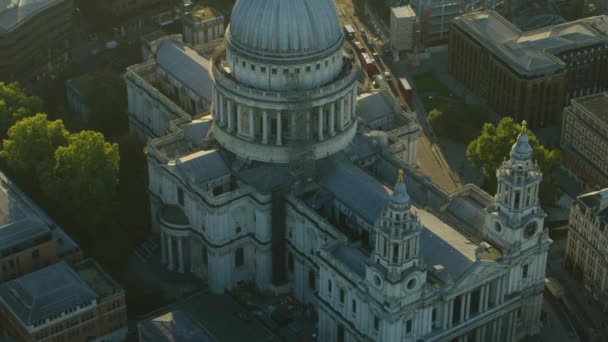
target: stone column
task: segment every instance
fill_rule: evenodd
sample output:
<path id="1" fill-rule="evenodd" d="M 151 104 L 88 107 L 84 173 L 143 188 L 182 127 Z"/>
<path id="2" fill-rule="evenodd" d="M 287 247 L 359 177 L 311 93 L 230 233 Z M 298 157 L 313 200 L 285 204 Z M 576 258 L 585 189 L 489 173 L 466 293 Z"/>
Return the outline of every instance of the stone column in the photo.
<path id="1" fill-rule="evenodd" d="M 183 248 L 182 243 L 183 237 L 179 237 L 177 238 L 178 246 L 178 255 L 179 261 L 178 259 L 179 265 L 178 272 L 180 273 L 184 273 L 184 261 Z"/>
<path id="2" fill-rule="evenodd" d="M 167 262 L 167 253 L 166 246 L 165 235 L 161 228 L 160 236 L 161 244 L 161 251 L 162 249 L 161 256 L 161 263 L 164 264 Z"/>
<path id="3" fill-rule="evenodd" d="M 468 320 L 470 316 L 471 296 L 471 292 L 468 292 L 466 295 L 466 303 L 465 316 L 465 320 Z"/>
<path id="4" fill-rule="evenodd" d="M 282 145 L 282 124 L 281 111 L 277 111 L 277 122 L 276 120 L 277 128 L 277 135 L 276 144 L 278 145 Z"/>
<path id="5" fill-rule="evenodd" d="M 323 112 L 323 108 L 324 107 L 320 106 L 318 108 L 318 139 L 319 141 L 323 140 L 323 121 L 324 117 Z"/>
<path id="6" fill-rule="evenodd" d="M 454 299 L 452 299 L 449 301 L 448 312 L 448 328 L 451 328 L 452 326 L 453 315 L 454 303 Z"/>
<path id="7" fill-rule="evenodd" d="M 238 102 L 237 105 L 237 134 L 241 134 L 242 127 L 242 117 L 241 119 L 242 113 L 242 107 Z"/>
<path id="8" fill-rule="evenodd" d="M 483 286 L 485 287 L 484 296 L 484 310 L 485 312 L 488 308 L 489 300 L 490 289 L 490 285 L 491 284 L 487 283 Z"/>
<path id="9" fill-rule="evenodd" d="M 498 305 L 499 302 L 498 302 L 500 294 L 500 278 L 494 280 L 496 288 L 495 295 L 495 299 L 494 301 L 495 305 Z"/>
<path id="10" fill-rule="evenodd" d="M 497 320 L 493 320 L 491 324 L 491 336 L 490 341 L 495 342 L 497 338 Z"/>
<path id="11" fill-rule="evenodd" d="M 171 271 L 173 270 L 175 266 L 174 262 L 173 253 L 173 248 L 172 239 L 171 235 L 167 234 L 165 234 L 167 239 L 167 244 L 169 260 L 168 262 L 167 269 Z"/>
<path id="12" fill-rule="evenodd" d="M 262 142 L 263 144 L 267 144 L 268 142 L 268 113 L 267 111 L 263 111 L 263 125 L 262 129 L 263 131 L 262 138 Z"/>
<path id="13" fill-rule="evenodd" d="M 255 109 L 251 108 L 249 110 L 249 136 L 253 139 L 255 139 L 254 126 L 254 110 Z"/>
<path id="14" fill-rule="evenodd" d="M 356 112 L 357 94 L 357 90 L 355 86 L 352 91 L 351 104 L 351 117 L 352 119 L 356 119 Z"/>
<path id="15" fill-rule="evenodd" d="M 292 138 L 292 139 L 296 137 L 296 113 L 292 111 L 291 113 L 290 126 L 290 135 Z"/>
<path id="16" fill-rule="evenodd" d="M 220 116 L 219 106 L 218 95 L 217 91 L 215 87 L 213 87 L 212 90 L 212 116 L 216 121 L 219 120 Z"/>
<path id="17" fill-rule="evenodd" d="M 479 297 L 478 310 L 480 313 L 484 311 L 485 310 L 484 305 L 485 287 L 485 285 L 481 285 L 483 286 L 480 286 L 480 293 Z"/>
<path id="18" fill-rule="evenodd" d="M 307 111 L 306 116 L 306 139 L 310 139 L 311 135 L 311 112 L 309 111 Z"/>
<path id="19" fill-rule="evenodd" d="M 227 113 L 228 119 L 227 117 L 228 127 L 228 132 L 232 132 L 234 128 L 233 119 L 232 105 L 232 101 L 229 99 L 227 99 Z"/>
<path id="20" fill-rule="evenodd" d="M 224 101 L 222 95 L 218 94 L 216 92 L 219 104 L 219 117 L 220 123 L 222 126 L 225 125 L 225 120 L 226 122 L 225 116 L 226 114 L 224 108 Z"/>
<path id="21" fill-rule="evenodd" d="M 443 305 L 443 309 L 442 316 L 443 316 L 441 328 L 444 329 L 444 330 L 448 328 L 449 314 L 449 302 L 444 302 Z"/>
<path id="22" fill-rule="evenodd" d="M 513 317 L 514 313 L 512 312 L 511 311 L 508 315 L 507 325 L 506 330 L 506 341 L 510 342 L 511 341 L 513 340 Z"/>
<path id="23" fill-rule="evenodd" d="M 344 129 L 344 123 L 345 105 L 345 98 L 343 97 L 339 99 L 340 103 L 339 120 L 339 128 L 342 132 Z"/>
<path id="24" fill-rule="evenodd" d="M 465 314 L 466 298 L 466 294 L 462 294 L 461 296 L 460 294 L 460 314 L 459 319 L 460 317 L 460 322 L 464 322 L 465 320 Z"/>
<path id="25" fill-rule="evenodd" d="M 330 109 L 329 128 L 329 135 L 333 137 L 335 134 L 335 103 L 333 102 L 331 103 L 330 104 Z"/>

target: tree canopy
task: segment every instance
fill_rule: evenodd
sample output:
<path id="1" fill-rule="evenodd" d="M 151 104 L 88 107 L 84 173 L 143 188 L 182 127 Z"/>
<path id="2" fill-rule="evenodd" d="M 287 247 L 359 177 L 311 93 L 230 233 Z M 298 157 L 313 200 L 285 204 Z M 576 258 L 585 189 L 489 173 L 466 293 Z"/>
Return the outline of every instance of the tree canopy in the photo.
<path id="1" fill-rule="evenodd" d="M 69 133 L 65 128 L 61 120 L 49 121 L 45 113 L 40 113 L 32 117 L 28 117 L 19 121 L 8 130 L 8 138 L 4 140 L 0 154 L 6 161 L 8 166 L 16 172 L 32 178 L 38 178 L 40 173 L 53 167 L 54 161 L 54 152 L 60 146 L 67 144 Z"/>
<path id="2" fill-rule="evenodd" d="M 42 111 L 43 104 L 41 99 L 35 96 L 28 96 L 17 83 L 8 83 L 0 82 L 0 136 L 4 137 L 8 129 L 20 119 L 34 115 L 34 114 Z"/>
<path id="3" fill-rule="evenodd" d="M 517 124 L 511 117 L 505 117 L 496 126 L 490 123 L 485 124 L 480 135 L 468 145 L 467 152 L 468 159 L 472 161 L 475 166 L 482 167 L 486 182 L 486 190 L 491 191 L 493 194 L 496 190 L 496 170 L 504 159 L 509 157 L 510 150 L 512 146 L 516 141 L 518 135 L 521 131 L 521 125 Z M 555 177 L 555 173 L 559 167 L 560 161 L 560 156 L 559 151 L 546 148 L 538 142 L 538 138 L 528 129 L 529 142 L 533 150 L 533 158 L 540 166 L 543 177 L 539 192 L 541 202 L 547 205 L 553 205 L 559 198 L 561 192 Z"/>
<path id="4" fill-rule="evenodd" d="M 94 131 L 82 131 L 69 136 L 68 145 L 58 147 L 54 154 L 54 165 L 47 180 L 43 182 L 43 190 L 48 197 L 62 202 L 68 210 L 84 218 L 91 224 L 98 223 L 112 208 L 118 182 L 119 162 L 120 158 L 117 144 L 113 144 L 106 142 L 102 134 Z"/>

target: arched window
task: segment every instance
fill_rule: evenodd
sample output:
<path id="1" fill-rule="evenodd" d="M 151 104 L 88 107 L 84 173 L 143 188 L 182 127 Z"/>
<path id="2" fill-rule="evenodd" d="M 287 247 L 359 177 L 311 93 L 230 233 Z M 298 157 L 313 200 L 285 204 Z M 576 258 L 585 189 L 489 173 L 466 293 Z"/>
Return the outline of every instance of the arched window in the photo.
<path id="1" fill-rule="evenodd" d="M 235 253 L 235 266 L 238 267 L 242 266 L 244 263 L 244 252 L 243 248 L 238 248 Z"/>

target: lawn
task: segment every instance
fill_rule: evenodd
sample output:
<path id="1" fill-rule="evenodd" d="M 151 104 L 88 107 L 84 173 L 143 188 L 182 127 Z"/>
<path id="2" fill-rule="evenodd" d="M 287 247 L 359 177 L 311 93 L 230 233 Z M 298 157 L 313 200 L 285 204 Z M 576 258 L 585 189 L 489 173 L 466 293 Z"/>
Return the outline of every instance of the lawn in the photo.
<path id="1" fill-rule="evenodd" d="M 428 96 L 423 99 L 424 106 L 429 115 L 427 119 L 437 136 L 450 139 L 455 142 L 467 144 L 478 136 L 484 123 L 489 122 L 489 112 L 485 109 L 481 107 L 467 104 L 459 98 L 448 99 Z"/>
<path id="2" fill-rule="evenodd" d="M 421 74 L 415 77 L 414 76 L 415 87 L 419 94 L 424 95 L 426 93 L 430 95 L 432 94 L 451 97 L 454 96 L 451 90 L 438 79 L 436 78 L 434 74 L 429 73 L 425 74 Z"/>

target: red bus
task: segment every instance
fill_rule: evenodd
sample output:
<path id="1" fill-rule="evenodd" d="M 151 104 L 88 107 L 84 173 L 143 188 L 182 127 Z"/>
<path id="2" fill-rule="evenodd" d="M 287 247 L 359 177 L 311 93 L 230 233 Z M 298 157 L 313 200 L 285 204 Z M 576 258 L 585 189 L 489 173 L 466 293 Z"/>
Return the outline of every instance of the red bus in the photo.
<path id="1" fill-rule="evenodd" d="M 374 59 L 369 56 L 369 54 L 365 53 L 361 53 L 361 56 L 363 59 L 367 73 L 371 76 L 372 76 L 378 73 L 378 69 L 374 60 Z"/>
<path id="2" fill-rule="evenodd" d="M 412 89 L 409 83 L 406 78 L 402 77 L 401 76 L 398 80 L 398 86 L 401 93 L 405 101 L 409 104 L 411 95 Z"/>

